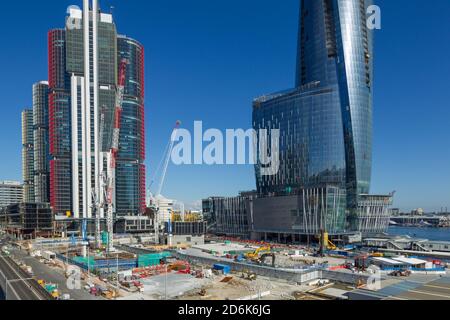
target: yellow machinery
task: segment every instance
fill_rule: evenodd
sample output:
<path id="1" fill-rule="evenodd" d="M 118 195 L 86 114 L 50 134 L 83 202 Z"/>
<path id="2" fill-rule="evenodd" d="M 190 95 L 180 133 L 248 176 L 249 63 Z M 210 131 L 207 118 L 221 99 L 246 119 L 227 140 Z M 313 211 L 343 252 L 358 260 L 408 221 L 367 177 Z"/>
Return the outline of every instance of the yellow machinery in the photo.
<path id="1" fill-rule="evenodd" d="M 60 297 L 59 291 L 58 290 L 54 290 L 51 294 L 52 297 L 56 300 L 58 300 Z"/>
<path id="2" fill-rule="evenodd" d="M 373 257 L 384 257 L 384 254 L 379 252 L 376 252 L 370 255 Z"/>
<path id="3" fill-rule="evenodd" d="M 321 254 L 323 254 L 325 250 L 332 251 L 336 250 L 339 248 L 329 239 L 329 235 L 327 232 L 323 231 L 321 231 L 321 234 L 317 236 L 320 242 L 320 250 Z"/>
<path id="4" fill-rule="evenodd" d="M 271 251 L 271 247 L 261 247 L 251 253 L 248 253 L 244 256 L 248 259 L 255 260 L 259 260 L 259 257 L 261 253 L 270 253 Z"/>

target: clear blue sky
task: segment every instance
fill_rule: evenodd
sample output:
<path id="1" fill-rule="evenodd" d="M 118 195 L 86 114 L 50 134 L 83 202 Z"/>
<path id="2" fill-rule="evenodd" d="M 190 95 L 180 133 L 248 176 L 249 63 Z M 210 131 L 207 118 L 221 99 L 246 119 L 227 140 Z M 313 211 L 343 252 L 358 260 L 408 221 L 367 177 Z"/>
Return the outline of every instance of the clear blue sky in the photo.
<path id="1" fill-rule="evenodd" d="M 232 0 L 222 1 L 200 0 L 100 0 L 104 11 L 112 5 L 119 32 L 138 39 L 146 46 L 146 98 L 149 171 L 154 170 L 160 160 L 175 121 L 182 120 L 185 127 L 191 128 L 194 120 L 203 120 L 206 128 L 251 128 L 251 101 L 256 96 L 293 87 L 294 81 L 299 0 Z M 374 163 L 372 192 L 381 194 L 397 190 L 396 206 L 406 210 L 419 207 L 434 211 L 450 204 L 450 26 L 449 22 L 450 4 L 448 0 L 419 1 L 395 0 L 379 0 L 382 11 L 382 30 L 376 32 L 374 127 Z M 47 78 L 47 30 L 53 27 L 63 27 L 66 7 L 71 4 L 81 5 L 81 0 L 43 0 L 39 1 L 4 1 L 0 15 L 0 30 L 2 42 L 0 57 L 2 63 L 0 83 L 0 148 L 1 152 L 0 179 L 21 179 L 21 142 L 20 113 L 23 108 L 31 105 L 31 87 L 33 83 Z M 235 195 L 238 191 L 255 188 L 253 168 L 249 166 L 237 167 L 171 167 L 163 194 L 190 203 L 211 195 Z"/>

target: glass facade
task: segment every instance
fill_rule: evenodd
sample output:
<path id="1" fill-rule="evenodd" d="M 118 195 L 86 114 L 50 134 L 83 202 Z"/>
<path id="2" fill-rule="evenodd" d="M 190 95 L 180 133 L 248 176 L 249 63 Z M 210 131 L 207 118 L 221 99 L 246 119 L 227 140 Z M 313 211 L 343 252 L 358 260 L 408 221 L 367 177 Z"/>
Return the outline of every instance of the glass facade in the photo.
<path id="1" fill-rule="evenodd" d="M 34 133 L 34 165 L 35 175 L 34 179 L 35 189 L 35 201 L 39 203 L 48 203 L 49 201 L 49 141 L 48 133 L 49 127 L 49 111 L 48 100 L 49 88 L 47 82 L 38 82 L 33 87 L 33 111 Z"/>
<path id="2" fill-rule="evenodd" d="M 250 230 L 251 210 L 252 207 L 251 202 L 255 195 L 255 192 L 245 192 L 236 197 L 227 198 L 223 197 L 211 197 L 202 201 L 203 210 L 203 214 L 208 224 L 208 229 L 215 234 L 228 236 L 248 238 Z"/>
<path id="3" fill-rule="evenodd" d="M 144 48 L 140 43 L 133 39 L 119 35 L 117 40 L 118 54 L 118 63 L 124 59 L 128 61 L 126 72 L 126 80 L 121 120 L 120 147 L 117 162 L 117 193 L 116 198 L 118 215 L 137 215 L 145 212 L 145 168 L 144 164 L 145 158 L 145 123 L 144 100 Z"/>
<path id="4" fill-rule="evenodd" d="M 144 47 L 133 39 L 117 35 L 116 27 L 111 15 L 98 12 L 97 21 L 97 46 L 94 45 L 94 37 L 93 16 L 90 12 L 89 43 L 89 61 L 88 65 L 90 76 L 87 82 L 94 83 L 94 74 L 97 69 L 98 89 L 90 88 L 90 119 L 83 117 L 83 107 L 85 102 L 83 95 L 85 84 L 85 41 L 83 11 L 72 9 L 66 19 L 67 25 L 76 27 L 51 30 L 48 35 L 49 48 L 49 139 L 51 160 L 50 165 L 50 198 L 53 211 L 57 214 L 64 214 L 69 211 L 76 216 L 90 216 L 90 207 L 86 194 L 90 194 L 95 185 L 97 167 L 95 146 L 96 144 L 95 129 L 99 128 L 99 144 L 100 152 L 109 152 L 112 143 L 118 74 L 118 68 L 123 57 L 128 60 L 119 145 L 116 174 L 115 208 L 117 215 L 137 215 L 145 212 L 145 150 L 144 75 Z M 94 46 L 97 53 L 97 60 L 94 59 Z M 97 91 L 98 103 L 95 103 L 95 91 Z M 84 137 L 91 136 L 90 144 Z M 92 158 L 89 164 L 90 156 L 85 154 L 90 151 Z M 84 144 L 91 146 L 84 151 Z M 108 165 L 104 157 L 104 169 Z M 82 118 L 89 124 L 85 126 Z M 95 110 L 98 114 L 97 124 Z M 84 174 L 84 170 L 91 173 Z M 99 110 L 94 109 L 96 104 Z"/>
<path id="5" fill-rule="evenodd" d="M 264 129 L 280 129 L 280 169 L 277 175 L 263 176 L 257 173 L 258 190 L 261 195 L 278 196 L 296 194 L 304 188 L 319 187 L 330 185 L 345 188 L 345 158 L 344 137 L 342 133 L 342 119 L 339 105 L 340 101 L 336 88 L 328 87 L 305 90 L 296 90 L 290 93 L 271 99 L 256 101 L 254 105 L 254 126 L 255 130 Z"/>
<path id="6" fill-rule="evenodd" d="M 76 69 L 73 65 L 73 58 L 76 54 L 70 51 L 72 47 L 67 48 L 67 43 L 73 38 L 74 34 L 62 29 L 54 29 L 49 31 L 48 36 L 48 59 L 49 95 L 48 99 L 49 107 L 49 134 L 50 156 L 49 168 L 50 170 L 50 202 L 52 210 L 56 214 L 64 214 L 72 209 L 71 166 L 71 145 L 72 141 L 71 132 L 71 110 L 70 81 L 69 72 Z M 70 59 L 71 63 L 67 63 Z"/>
<path id="7" fill-rule="evenodd" d="M 369 194 L 370 190 L 372 161 L 372 95 L 373 73 L 373 36 L 366 24 L 366 8 L 373 3 L 367 0 L 301 0 L 296 85 L 294 89 L 280 93 L 261 97 L 254 101 L 253 110 L 253 125 L 255 129 L 280 129 L 280 169 L 277 175 L 269 176 L 260 176 L 261 164 L 256 164 L 256 177 L 259 197 L 271 197 L 297 195 L 303 198 L 305 190 L 318 189 L 323 190 L 323 198 L 333 202 L 337 191 L 339 199 L 346 196 L 346 205 L 334 206 L 337 224 L 332 229 L 337 232 L 357 228 L 351 220 L 360 206 L 358 204 L 363 194 Z M 316 201 L 317 194 L 313 194 L 305 202 Z M 314 216 L 312 211 L 302 213 Z"/>
<path id="8" fill-rule="evenodd" d="M 22 112 L 22 175 L 24 183 L 23 192 L 24 202 L 35 202 L 34 175 L 34 135 L 33 114 L 33 110 L 26 110 Z"/>

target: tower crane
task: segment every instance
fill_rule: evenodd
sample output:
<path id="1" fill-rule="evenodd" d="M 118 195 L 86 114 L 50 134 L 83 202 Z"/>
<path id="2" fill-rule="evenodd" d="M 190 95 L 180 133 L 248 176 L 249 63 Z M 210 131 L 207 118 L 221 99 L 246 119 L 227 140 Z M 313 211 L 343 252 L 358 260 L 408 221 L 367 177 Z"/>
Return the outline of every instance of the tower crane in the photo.
<path id="1" fill-rule="evenodd" d="M 97 247 L 101 246 L 101 234 L 100 218 L 106 208 L 106 220 L 108 240 L 107 243 L 107 253 L 114 252 L 113 239 L 113 232 L 115 192 L 116 174 L 117 158 L 119 151 L 119 147 L 121 123 L 121 117 L 123 109 L 123 100 L 125 88 L 126 74 L 126 69 L 129 62 L 127 59 L 122 59 L 120 63 L 118 84 L 116 90 L 115 107 L 113 119 L 112 138 L 110 150 L 107 152 L 103 152 L 103 137 L 105 118 L 105 113 L 103 109 L 101 116 L 99 149 L 103 156 L 102 159 L 107 159 L 107 166 L 106 173 L 103 163 L 101 159 L 100 168 L 101 166 L 99 181 L 100 185 L 98 190 L 93 193 L 93 198 L 96 209 L 96 217 L 95 238 Z"/>
<path id="2" fill-rule="evenodd" d="M 160 228 L 159 213 L 159 206 L 157 202 L 157 199 L 162 196 L 162 192 L 166 177 L 171 156 L 177 137 L 178 131 L 181 125 L 181 121 L 177 121 L 174 128 L 168 144 L 166 148 L 162 159 L 155 173 L 155 175 L 150 184 L 149 193 L 148 206 L 154 209 L 155 213 L 155 239 L 156 243 L 159 243 L 159 232 Z M 156 180 L 156 177 L 161 170 L 161 175 L 160 180 L 157 186 L 156 193 L 153 197 L 151 192 L 151 188 Z"/>
<path id="3" fill-rule="evenodd" d="M 99 184 L 100 182 L 99 191 L 93 188 L 92 193 L 92 197 L 93 201 L 92 204 L 95 214 L 95 245 L 97 249 L 100 249 L 102 245 L 101 236 L 101 217 L 104 213 L 105 187 L 105 174 L 104 170 L 100 170 L 99 175 Z M 105 109 L 103 108 L 101 112 L 100 120 L 99 147 L 100 153 L 102 153 L 103 147 L 103 140 L 105 121 Z"/>

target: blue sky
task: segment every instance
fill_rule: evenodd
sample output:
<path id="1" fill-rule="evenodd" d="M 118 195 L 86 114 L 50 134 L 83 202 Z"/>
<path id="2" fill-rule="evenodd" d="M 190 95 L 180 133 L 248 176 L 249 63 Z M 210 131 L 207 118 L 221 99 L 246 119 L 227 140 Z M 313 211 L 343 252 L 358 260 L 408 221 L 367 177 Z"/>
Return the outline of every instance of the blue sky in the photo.
<path id="1" fill-rule="evenodd" d="M 225 1 L 195 0 L 186 1 L 178 0 L 100 0 L 103 11 L 109 11 L 109 6 L 115 6 L 114 15 L 119 32 L 138 39 L 146 48 L 146 96 L 149 179 L 160 160 L 175 121 L 181 120 L 184 127 L 191 129 L 195 120 L 202 120 L 206 128 L 251 128 L 251 102 L 254 97 L 292 87 L 294 83 L 299 0 L 229 0 Z M 376 32 L 374 127 L 374 160 L 372 193 L 385 193 L 396 190 L 396 206 L 406 210 L 419 207 L 434 211 L 450 205 L 450 61 L 450 27 L 448 23 L 450 8 L 449 0 L 418 1 L 395 0 L 379 0 L 382 11 L 382 30 Z M 33 83 L 47 78 L 47 32 L 50 28 L 63 26 L 66 7 L 72 4 L 81 5 L 82 0 L 43 0 L 39 1 L 8 1 L 3 3 L 0 15 L 0 32 L 2 40 L 1 60 L 3 64 L 0 81 L 0 147 L 1 152 L 0 179 L 21 179 L 21 142 L 20 113 L 23 108 L 31 105 L 31 87 Z M 255 189 L 253 168 L 249 166 L 170 166 L 163 194 L 190 203 L 211 195 L 235 195 L 239 190 Z"/>

